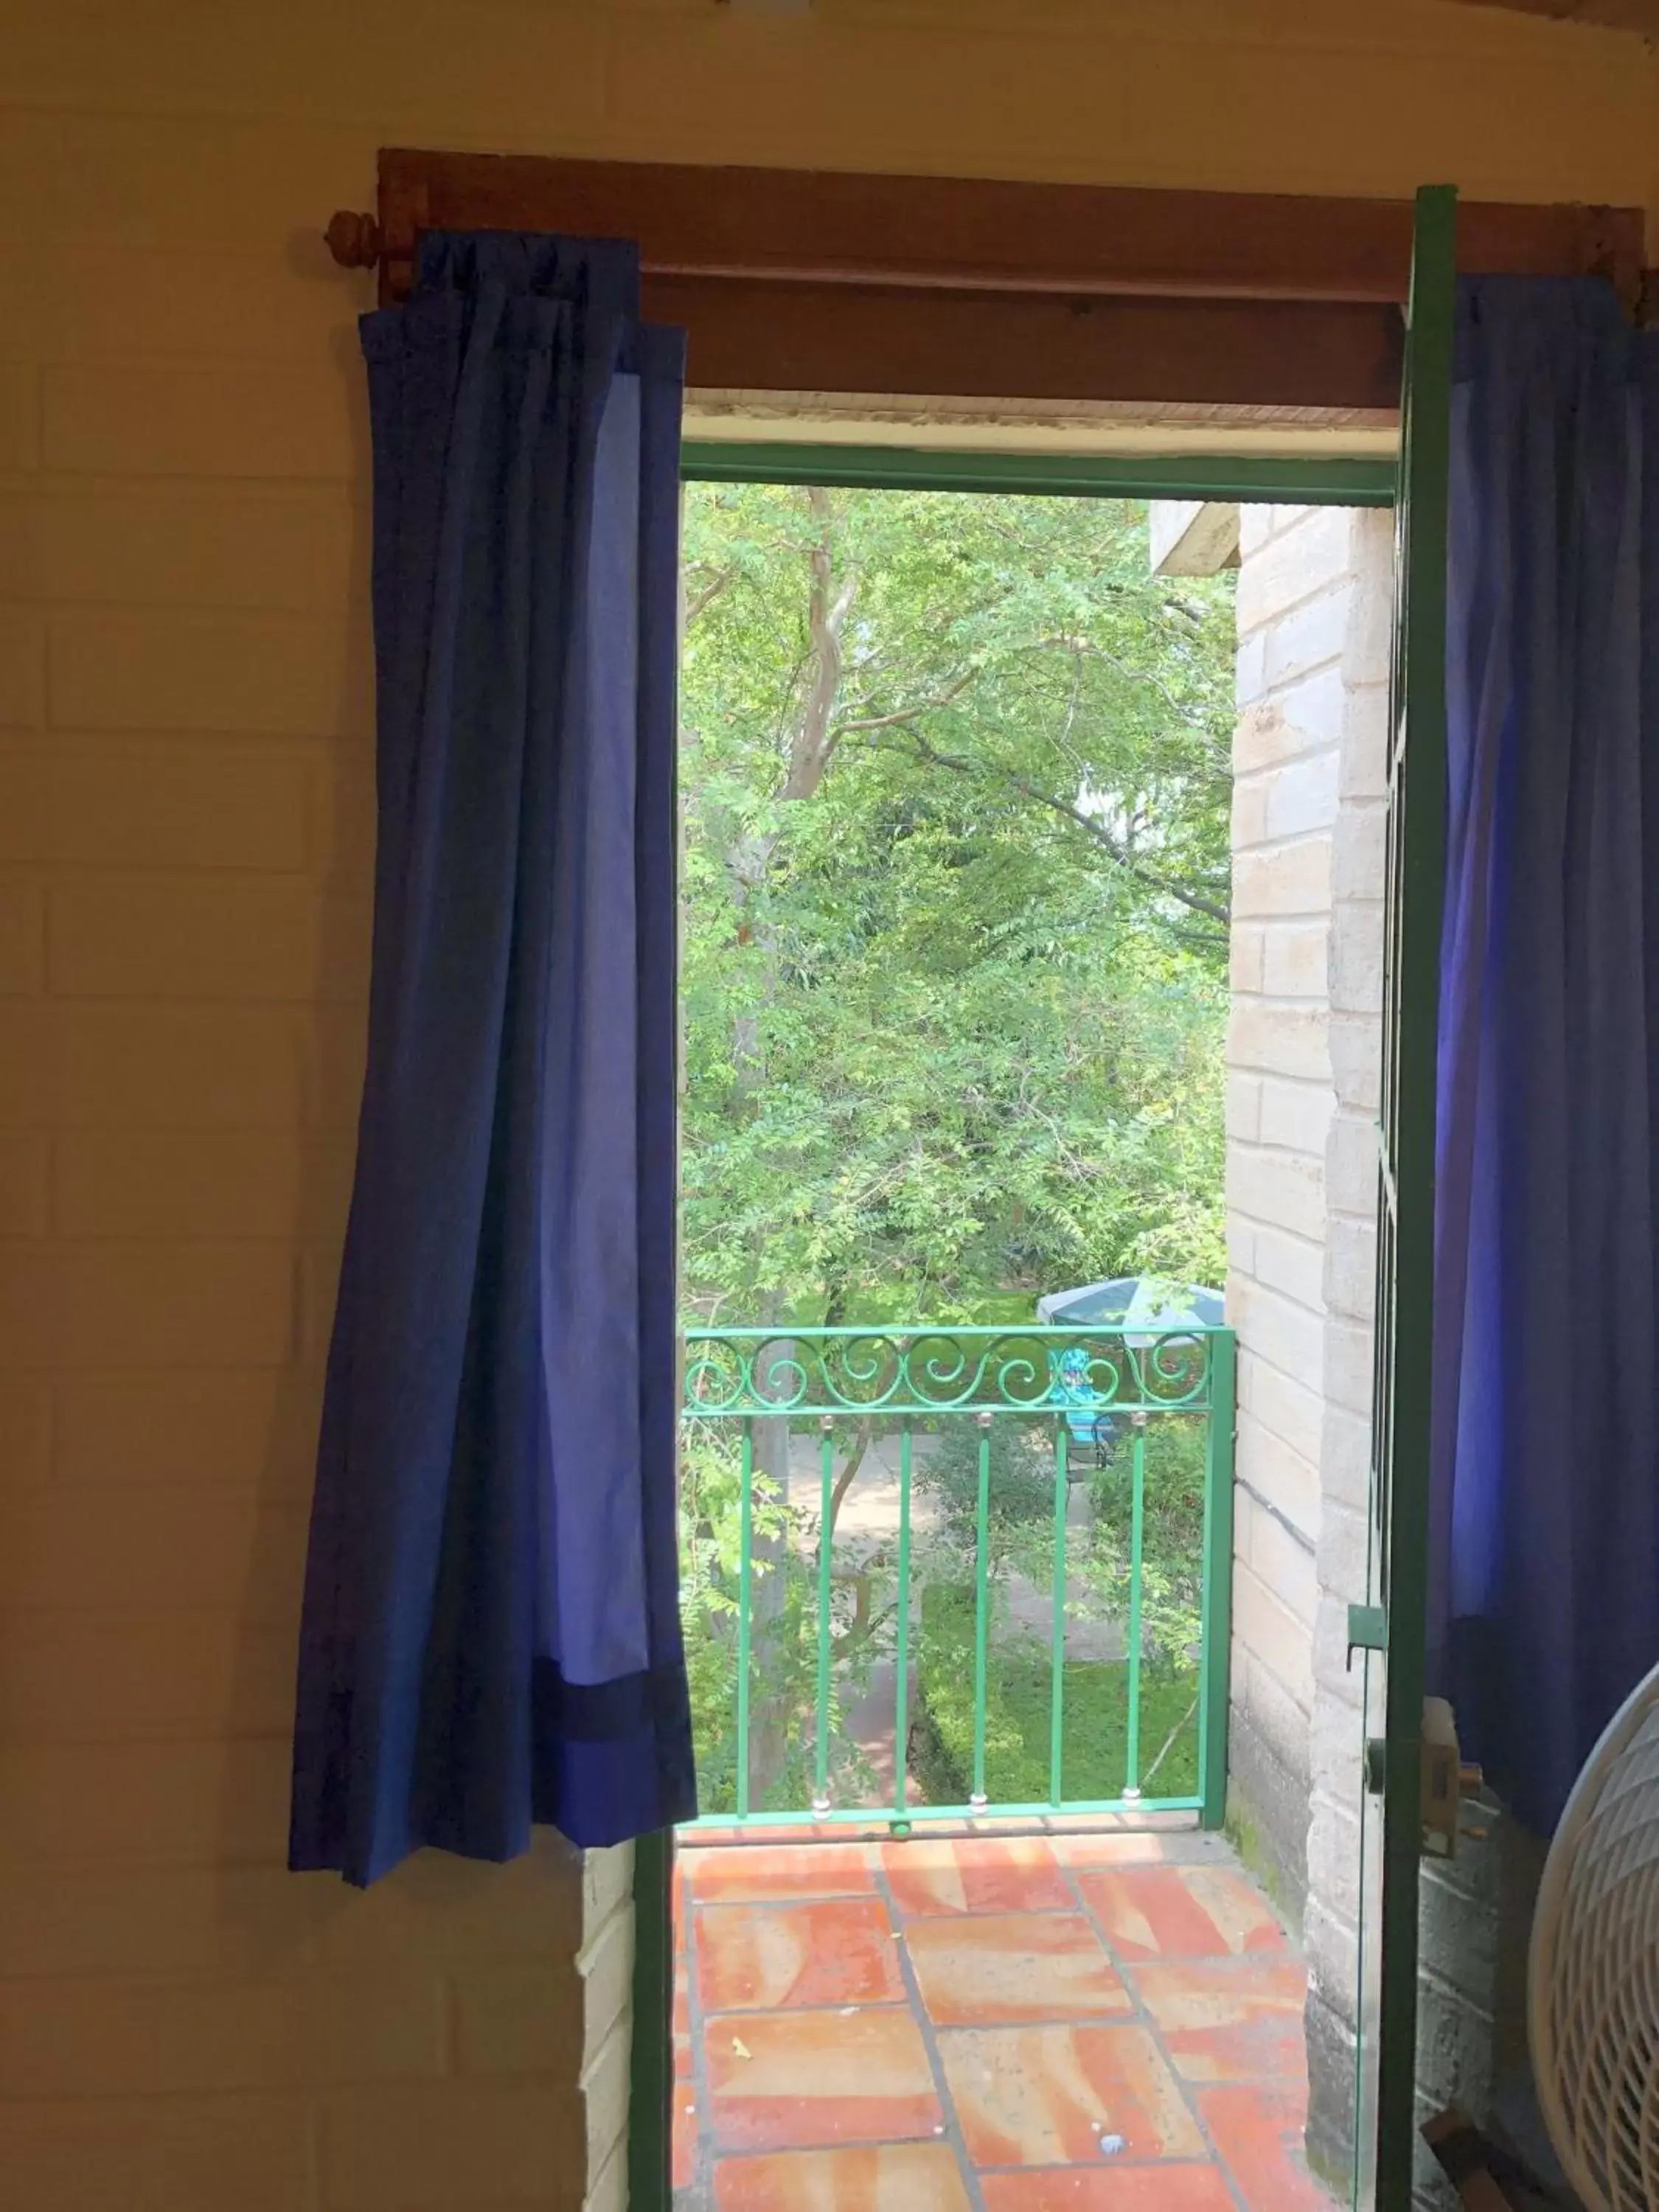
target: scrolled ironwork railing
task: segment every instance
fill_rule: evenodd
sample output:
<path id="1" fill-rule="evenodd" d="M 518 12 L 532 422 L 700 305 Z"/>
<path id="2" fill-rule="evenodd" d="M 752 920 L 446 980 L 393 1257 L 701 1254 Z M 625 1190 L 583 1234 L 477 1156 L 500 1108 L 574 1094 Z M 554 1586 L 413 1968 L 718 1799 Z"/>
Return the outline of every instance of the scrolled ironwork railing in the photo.
<path id="1" fill-rule="evenodd" d="M 1187 1809 L 1218 1826 L 1225 1790 L 1236 1344 L 1227 1328 L 901 1324 L 847 1328 L 693 1328 L 685 1334 L 683 1519 L 705 1823 L 913 1820 L 985 1815 Z M 850 1755 L 849 1699 L 881 1710 L 890 1674 L 892 1721 L 875 1767 Z M 838 1514 L 863 1480 L 859 1535 L 838 1534 Z"/>
<path id="2" fill-rule="evenodd" d="M 1077 1405 L 1122 1412 L 1168 1412 L 1207 1403 L 1215 1332 L 1199 1328 L 1133 1337 L 1120 1330 L 1012 1327 L 1000 1328 L 837 1328 L 692 1330 L 688 1333 L 684 1410 L 696 1418 L 813 1413 L 1041 1413 L 1055 1409 L 1060 1389 Z"/>

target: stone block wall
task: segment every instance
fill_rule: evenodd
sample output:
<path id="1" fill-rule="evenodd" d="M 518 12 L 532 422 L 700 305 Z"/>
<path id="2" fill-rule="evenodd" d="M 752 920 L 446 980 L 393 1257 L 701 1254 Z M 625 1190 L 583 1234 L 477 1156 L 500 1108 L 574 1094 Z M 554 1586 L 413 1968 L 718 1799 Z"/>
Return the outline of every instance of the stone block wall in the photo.
<path id="1" fill-rule="evenodd" d="M 1455 1860 L 1425 1862 L 1422 1876 L 1416 2089 L 1419 2123 L 1455 2102 L 1481 2124 L 1506 2136 L 1540 2178 L 1564 2185 L 1535 2100 L 1528 2040 L 1527 1983 L 1533 1919 L 1548 1846 L 1510 1817 L 1489 1792 L 1468 1803 Z M 1419 2141 L 1413 2198 L 1418 2212 L 1458 2212 L 1458 2194 Z"/>
<path id="2" fill-rule="evenodd" d="M 1245 507 L 1240 528 L 1238 719 L 1235 744 L 1233 994 L 1228 1045 L 1229 1314 L 1240 1333 L 1231 1811 L 1241 1837 L 1310 1945 L 1310 2147 L 1322 2163 L 1341 2164 L 1351 2125 L 1360 1726 L 1357 1681 L 1346 1672 L 1346 1606 L 1364 1593 L 1375 1242 L 1376 1092 L 1380 1036 L 1386 729 L 1391 561 L 1389 516 L 1376 510 Z"/>

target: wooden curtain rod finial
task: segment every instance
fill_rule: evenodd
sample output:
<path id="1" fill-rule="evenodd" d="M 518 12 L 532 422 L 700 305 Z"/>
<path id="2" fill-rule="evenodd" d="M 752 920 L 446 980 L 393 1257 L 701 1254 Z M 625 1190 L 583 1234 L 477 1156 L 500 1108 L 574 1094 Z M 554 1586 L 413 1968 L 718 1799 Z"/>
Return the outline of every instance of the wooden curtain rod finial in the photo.
<path id="1" fill-rule="evenodd" d="M 379 264 L 384 246 L 380 225 L 373 214 L 337 210 L 329 222 L 324 236 L 336 264 L 346 269 L 373 269 Z"/>

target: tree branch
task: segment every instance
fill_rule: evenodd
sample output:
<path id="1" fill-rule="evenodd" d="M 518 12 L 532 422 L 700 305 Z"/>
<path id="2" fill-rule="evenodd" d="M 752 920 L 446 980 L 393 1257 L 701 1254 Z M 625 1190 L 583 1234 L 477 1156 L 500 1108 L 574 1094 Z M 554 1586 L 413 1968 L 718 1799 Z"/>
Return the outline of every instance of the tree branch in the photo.
<path id="1" fill-rule="evenodd" d="M 869 1643 L 887 1620 L 892 1618 L 898 1609 L 896 1604 L 889 1604 L 877 1613 L 870 1613 L 867 1609 L 844 1632 L 834 1639 L 832 1645 L 832 1661 L 837 1666 L 854 1653 L 861 1646 Z"/>
<path id="2" fill-rule="evenodd" d="M 813 486 L 807 492 L 808 504 L 818 527 L 818 535 L 810 554 L 811 581 L 808 611 L 811 675 L 800 716 L 790 748 L 789 764 L 779 797 L 786 801 L 811 798 L 820 784 L 833 749 L 829 741 L 830 726 L 842 675 L 844 626 L 855 599 L 859 580 L 856 570 L 850 571 L 837 586 L 834 576 L 835 518 L 833 505 L 823 486 Z"/>
<path id="3" fill-rule="evenodd" d="M 1093 639 L 1060 632 L 1033 640 L 1030 646 L 1016 649 L 1036 653 L 1060 649 L 1079 659 L 1085 657 L 1102 662 L 1131 684 L 1143 684 L 1155 692 L 1181 726 L 1200 735 L 1208 734 L 1194 717 L 1191 707 L 1178 701 L 1160 678 L 1151 671 L 1133 666 Z"/>
<path id="4" fill-rule="evenodd" d="M 830 1507 L 829 1523 L 830 1538 L 832 1543 L 840 1510 L 845 1497 L 858 1473 L 873 1437 L 874 1423 L 866 1418 L 857 1424 L 856 1443 L 833 1487 Z"/>
<path id="5" fill-rule="evenodd" d="M 732 580 L 736 572 L 734 568 L 728 568 L 716 573 L 709 582 L 687 601 L 684 618 L 684 629 L 689 629 L 708 606 L 725 591 Z"/>
<path id="6" fill-rule="evenodd" d="M 1083 830 L 1116 865 L 1148 888 L 1226 929 L 1231 924 L 1230 908 L 1162 875 L 1125 850 L 1098 820 L 1057 794 L 1046 792 L 1014 771 L 996 768 L 965 757 L 942 752 L 913 730 L 908 746 L 878 737 L 867 740 L 873 745 L 963 775 L 996 777 L 1034 803 L 1042 805 Z"/>
<path id="7" fill-rule="evenodd" d="M 912 723 L 923 714 L 946 708 L 967 689 L 980 672 L 976 666 L 947 686 L 944 692 L 888 714 L 848 720 L 836 726 L 828 738 L 826 750 L 831 753 L 845 737 Z"/>

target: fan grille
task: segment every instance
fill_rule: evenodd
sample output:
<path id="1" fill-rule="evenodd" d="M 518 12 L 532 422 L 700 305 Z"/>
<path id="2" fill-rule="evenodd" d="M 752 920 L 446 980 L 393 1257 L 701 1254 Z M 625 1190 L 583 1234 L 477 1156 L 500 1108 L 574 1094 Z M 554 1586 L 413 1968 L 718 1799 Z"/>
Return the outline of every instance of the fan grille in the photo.
<path id="1" fill-rule="evenodd" d="M 1558 2153 L 1590 2212 L 1654 2212 L 1659 2206 L 1659 1672 L 1627 1704 L 1585 1769 L 1552 1849 L 1540 1901 L 1533 1947 L 1531 2003 L 1533 2054 L 1541 2100 Z"/>

